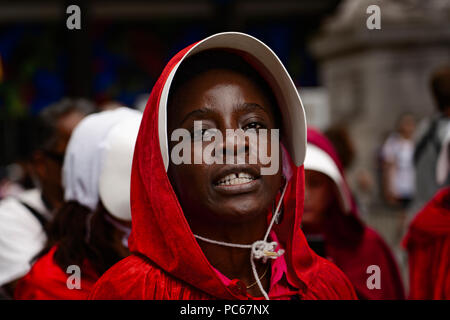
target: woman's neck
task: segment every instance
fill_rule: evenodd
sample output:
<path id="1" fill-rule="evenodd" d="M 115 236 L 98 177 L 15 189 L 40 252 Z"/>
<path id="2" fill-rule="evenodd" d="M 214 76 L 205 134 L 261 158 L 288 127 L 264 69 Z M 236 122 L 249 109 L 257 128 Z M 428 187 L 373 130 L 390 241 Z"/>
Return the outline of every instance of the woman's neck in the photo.
<path id="1" fill-rule="evenodd" d="M 191 228 L 195 234 L 209 239 L 234 244 L 251 244 L 256 241 L 264 238 L 268 226 L 266 216 L 262 215 L 253 220 L 241 224 L 221 222 L 216 224 L 206 223 L 208 224 L 190 221 Z M 231 279 L 240 279 L 248 286 L 252 284 L 256 281 L 253 274 L 250 259 L 251 249 L 233 248 L 198 240 L 199 245 L 210 263 L 223 274 Z M 269 265 L 255 260 L 258 273 L 261 277 Z M 261 281 L 264 287 L 267 292 L 270 281 L 270 272 L 267 273 Z M 247 291 L 254 296 L 261 296 L 262 294 L 256 285 Z"/>

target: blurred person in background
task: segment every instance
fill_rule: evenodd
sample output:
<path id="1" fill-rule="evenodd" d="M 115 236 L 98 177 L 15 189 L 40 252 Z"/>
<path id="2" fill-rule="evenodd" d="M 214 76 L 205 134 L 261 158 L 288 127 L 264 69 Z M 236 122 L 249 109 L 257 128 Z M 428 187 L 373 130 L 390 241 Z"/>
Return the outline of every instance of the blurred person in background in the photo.
<path id="1" fill-rule="evenodd" d="M 437 163 L 437 159 L 443 144 L 444 139 L 449 129 L 450 117 L 450 66 L 444 66 L 439 68 L 432 74 L 430 83 L 432 92 L 437 108 L 437 113 L 430 119 L 426 119 L 419 125 L 414 154 L 416 192 L 410 212 L 412 214 L 416 213 L 430 200 L 440 187 L 446 185 L 450 185 L 450 179 L 448 179 L 439 186 L 435 178 L 435 170 Z"/>
<path id="2" fill-rule="evenodd" d="M 416 122 L 414 116 L 409 113 L 404 113 L 397 119 L 395 131 L 389 134 L 380 151 L 381 177 L 381 191 L 388 206 L 387 210 L 393 213 L 392 219 L 396 221 L 394 232 L 395 242 L 398 243 L 404 234 L 407 211 L 416 192 L 415 175 L 413 158 L 414 152 L 414 135 L 416 127 Z"/>
<path id="3" fill-rule="evenodd" d="M 115 263 L 129 254 L 127 246 L 131 219 L 129 195 L 131 168 L 134 146 L 141 118 L 141 113 L 124 107 L 97 113 L 87 117 L 76 127 L 68 145 L 63 167 L 64 203 L 49 226 L 49 235 L 48 240 L 29 273 L 18 282 L 14 295 L 14 299 L 86 299 L 92 286 L 98 278 L 102 274 Z M 69 287 L 70 267 L 79 268 L 79 286 L 74 288 Z"/>
<path id="4" fill-rule="evenodd" d="M 339 158 L 342 162 L 343 169 L 345 174 L 349 172 L 356 156 L 355 146 L 350 134 L 346 125 L 342 124 L 338 124 L 332 126 L 325 130 L 324 135 L 329 139 L 336 151 Z M 349 183 L 358 206 L 360 213 L 363 217 L 367 217 L 369 211 L 369 207 L 373 199 L 374 183 L 374 179 L 372 175 L 367 169 L 359 168 L 356 174 L 354 183 Z"/>
<path id="5" fill-rule="evenodd" d="M 16 195 L 21 194 L 24 190 L 30 188 L 25 188 L 22 182 L 24 176 L 26 175 L 25 170 L 25 166 L 21 163 L 16 162 L 8 165 L 4 167 L 0 167 L 0 200 L 7 197 Z"/>
<path id="6" fill-rule="evenodd" d="M 413 115 L 409 113 L 405 113 L 398 118 L 395 131 L 388 136 L 381 149 L 382 171 L 382 187 L 385 198 L 390 205 L 396 207 L 400 207 L 403 214 L 413 198 L 415 192 L 414 167 L 413 161 L 414 145 L 415 119 Z"/>
<path id="7" fill-rule="evenodd" d="M 356 152 L 355 153 L 355 148 L 347 128 L 345 125 L 335 125 L 330 127 L 324 131 L 324 135 L 329 139 L 338 154 L 339 158 L 342 162 L 343 169 L 346 171 L 350 168 L 354 161 Z"/>
<path id="8" fill-rule="evenodd" d="M 94 111 L 94 107 L 90 102 L 80 99 L 75 100 L 69 99 L 64 99 L 59 102 L 49 106 L 42 110 L 32 130 L 32 150 L 26 165 L 36 187 L 3 199 L 0 203 L 0 285 L 3 289 L 3 297 L 11 297 L 18 279 L 29 271 L 32 258 L 43 248 L 46 240 L 46 226 L 52 219 L 54 211 L 60 207 L 63 201 L 63 195 L 61 183 L 61 171 L 65 150 L 73 129 L 87 114 Z"/>
<path id="9" fill-rule="evenodd" d="M 449 127 L 440 153 L 435 175 L 437 184 L 443 186 L 435 195 L 416 215 L 409 226 L 409 230 L 403 241 L 403 245 L 408 252 L 410 285 L 409 286 L 409 299 L 437 299 L 450 300 L 450 186 L 443 184 L 450 178 L 450 127 Z"/>
<path id="10" fill-rule="evenodd" d="M 33 172 L 32 156 L 39 144 L 39 136 L 46 135 L 42 133 L 47 131 L 38 129 L 44 125 L 40 123 L 44 120 L 37 116 L 22 117 L 11 122 L 8 126 L 14 127 L 12 136 L 14 141 L 16 152 L 14 160 L 0 168 L 0 199 L 10 196 L 14 196 L 30 189 L 36 188 L 35 183 L 33 182 L 35 174 Z"/>
<path id="11" fill-rule="evenodd" d="M 365 225 L 359 217 L 359 211 L 346 181 L 344 171 L 338 156 L 330 141 L 318 131 L 309 128 L 307 137 L 308 141 L 305 163 L 305 204 L 302 223 L 302 228 L 308 240 L 309 245 L 320 255 L 327 258 L 337 265 L 348 277 L 352 283 L 360 299 L 404 299 L 404 291 L 397 265 L 389 248 L 381 237 L 373 230 Z M 368 274 L 366 269 L 373 264 L 379 267 L 381 272 L 380 289 L 370 289 L 367 285 Z"/>

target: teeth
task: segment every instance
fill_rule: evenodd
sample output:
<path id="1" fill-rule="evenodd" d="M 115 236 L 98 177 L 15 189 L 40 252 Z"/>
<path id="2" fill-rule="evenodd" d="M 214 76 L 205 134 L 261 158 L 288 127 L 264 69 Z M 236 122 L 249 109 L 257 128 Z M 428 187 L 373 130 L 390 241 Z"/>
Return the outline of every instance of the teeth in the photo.
<path id="1" fill-rule="evenodd" d="M 247 178 L 252 179 L 252 176 L 250 174 L 241 172 L 241 173 L 238 174 L 238 177 L 241 178 Z"/>
<path id="2" fill-rule="evenodd" d="M 250 175 L 250 174 L 241 172 L 237 174 L 233 173 L 228 175 L 221 179 L 218 183 L 218 185 L 237 185 L 247 183 L 253 180 L 255 179 Z"/>
<path id="3" fill-rule="evenodd" d="M 235 173 L 231 173 L 233 174 L 229 174 L 222 179 L 221 180 L 221 181 L 226 180 L 230 180 L 238 177 L 237 176 Z"/>

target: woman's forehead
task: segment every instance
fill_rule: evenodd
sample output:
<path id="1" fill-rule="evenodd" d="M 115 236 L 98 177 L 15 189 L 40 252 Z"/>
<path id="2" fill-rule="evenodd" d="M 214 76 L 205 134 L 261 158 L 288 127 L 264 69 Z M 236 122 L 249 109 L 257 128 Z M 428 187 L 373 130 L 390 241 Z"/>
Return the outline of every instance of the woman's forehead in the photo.
<path id="1" fill-rule="evenodd" d="M 267 89 L 262 87 L 246 74 L 238 72 L 234 70 L 222 68 L 214 68 L 195 75 L 188 81 L 179 86 L 176 90 L 172 91 L 168 106 L 169 110 L 168 115 L 169 121 L 181 118 L 195 110 L 199 113 L 203 111 L 212 111 L 215 109 L 220 112 L 222 108 L 232 109 L 243 113 L 259 111 L 264 112 L 276 122 L 278 118 L 276 114 L 278 111 L 275 105 L 274 99 L 268 94 Z"/>

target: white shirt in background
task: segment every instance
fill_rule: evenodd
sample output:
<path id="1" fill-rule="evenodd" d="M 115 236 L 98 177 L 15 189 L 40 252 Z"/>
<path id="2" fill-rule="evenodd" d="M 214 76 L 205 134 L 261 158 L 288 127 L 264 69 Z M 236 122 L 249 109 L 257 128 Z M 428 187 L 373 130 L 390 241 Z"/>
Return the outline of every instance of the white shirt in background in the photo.
<path id="1" fill-rule="evenodd" d="M 24 192 L 14 197 L 8 197 L 0 201 L 0 286 L 6 284 L 23 276 L 29 271 L 31 266 L 30 262 L 43 248 L 47 239 L 42 225 L 36 217 L 21 202 L 21 201 L 33 208 L 43 216 L 47 220 L 51 219 L 51 214 L 43 203 L 39 189 L 31 189 Z"/>
<path id="2" fill-rule="evenodd" d="M 397 134 L 391 134 L 386 141 L 382 149 L 382 156 L 384 161 L 390 163 L 394 166 L 392 174 L 390 178 L 390 187 L 391 191 L 395 197 L 400 199 L 405 198 L 412 198 L 415 192 L 415 174 L 413 161 L 414 149 L 414 141 L 406 139 Z"/>

